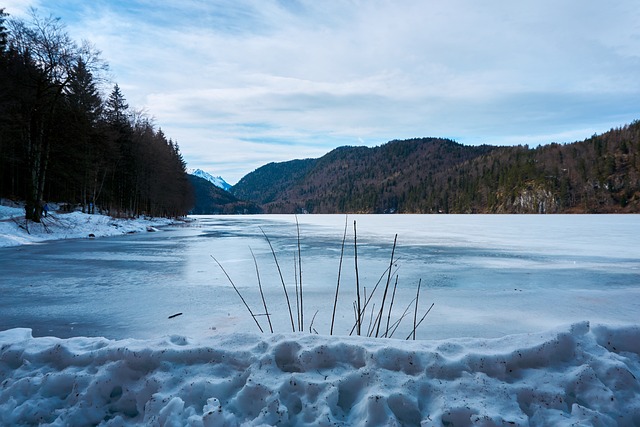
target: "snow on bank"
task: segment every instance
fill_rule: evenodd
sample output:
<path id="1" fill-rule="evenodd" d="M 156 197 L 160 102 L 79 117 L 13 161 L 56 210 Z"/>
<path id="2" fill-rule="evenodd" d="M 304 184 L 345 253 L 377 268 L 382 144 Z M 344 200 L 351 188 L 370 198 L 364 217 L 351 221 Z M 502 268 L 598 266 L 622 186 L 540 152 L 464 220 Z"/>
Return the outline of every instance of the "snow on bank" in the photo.
<path id="1" fill-rule="evenodd" d="M 42 219 L 42 223 L 24 222 L 24 208 L 0 206 L 0 247 L 14 246 L 51 240 L 77 238 L 100 237 L 153 230 L 153 227 L 171 224 L 172 220 L 163 218 L 118 219 L 103 215 L 90 215 L 79 212 L 63 213 L 51 213 Z"/>
<path id="2" fill-rule="evenodd" d="M 591 326 L 586 322 L 545 333 L 507 336 L 499 339 L 460 339 L 410 342 L 296 334 L 271 335 L 229 334 L 194 340 L 177 335 L 153 341 L 129 340 L 112 341 L 102 338 L 33 338 L 30 329 L 16 329 L 0 332 L 0 425 L 155 425 L 159 426 L 356 425 L 451 425 L 516 426 L 539 425 L 640 425 L 640 327 Z"/>

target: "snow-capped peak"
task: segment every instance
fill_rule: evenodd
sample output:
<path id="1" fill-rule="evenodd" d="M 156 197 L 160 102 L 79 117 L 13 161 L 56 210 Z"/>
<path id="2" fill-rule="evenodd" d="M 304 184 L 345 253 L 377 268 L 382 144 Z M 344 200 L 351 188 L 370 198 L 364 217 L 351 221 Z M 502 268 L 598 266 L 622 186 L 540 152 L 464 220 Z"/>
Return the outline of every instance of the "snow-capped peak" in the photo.
<path id="1" fill-rule="evenodd" d="M 229 190 L 232 186 L 226 182 L 222 177 L 218 176 L 214 176 L 207 172 L 200 169 L 192 169 L 187 172 L 190 174 L 204 179 L 210 182 L 216 186 L 225 190 Z"/>

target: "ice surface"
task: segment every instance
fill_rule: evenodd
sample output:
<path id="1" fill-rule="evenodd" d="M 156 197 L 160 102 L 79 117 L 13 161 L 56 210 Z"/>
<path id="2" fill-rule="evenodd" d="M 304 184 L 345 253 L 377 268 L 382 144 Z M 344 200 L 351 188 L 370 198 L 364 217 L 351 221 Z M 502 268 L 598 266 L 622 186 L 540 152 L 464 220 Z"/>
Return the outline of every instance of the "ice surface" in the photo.
<path id="1" fill-rule="evenodd" d="M 410 342 L 295 334 L 258 335 L 235 333 L 195 340 L 176 335 L 154 340 L 108 340 L 101 338 L 33 338 L 29 329 L 13 329 L 0 333 L 0 425 L 139 425 L 174 426 L 343 425 L 406 426 L 475 425 L 492 426 L 567 425 L 640 425 L 640 327 L 617 328 L 580 323 L 544 333 L 508 336 L 498 339 L 458 339 Z"/>
<path id="2" fill-rule="evenodd" d="M 198 337 L 220 332 L 258 331 L 229 282 L 211 256 L 219 260 L 255 311 L 263 313 L 250 246 L 255 255 L 276 332 L 291 331 L 279 275 L 261 229 L 269 236 L 277 254 L 289 292 L 295 296 L 293 256 L 298 252 L 294 216 L 237 216 L 201 217 L 186 226 L 169 226 L 156 233 L 122 234 L 124 230 L 146 231 L 151 221 L 116 221 L 108 218 L 74 213 L 55 220 L 69 225 L 40 235 L 21 233 L 21 240 L 74 236 L 85 237 L 0 249 L 0 312 L 0 330 L 28 326 L 36 336 L 105 336 L 109 338 L 154 338 L 169 333 Z M 508 334 L 539 331 L 583 320 L 613 324 L 634 324 L 640 308 L 640 216 L 358 216 L 349 217 L 335 330 L 339 334 L 348 334 L 354 323 L 352 303 L 355 299 L 353 220 L 358 221 L 359 281 L 369 294 L 389 264 L 394 235 L 399 233 L 395 256 L 399 286 L 392 314 L 396 319 L 414 297 L 417 284 L 422 278 L 420 313 L 436 304 L 418 332 L 418 338 L 499 337 Z M 298 216 L 301 232 L 303 278 L 305 293 L 305 331 L 317 311 L 314 329 L 323 334 L 329 332 L 345 216 Z M 403 321 L 396 337 L 408 334 L 411 321 Z M 114 232 L 121 234 L 104 239 L 87 239 L 89 232 L 99 236 Z M 184 315 L 171 319 L 167 317 L 180 311 Z"/>

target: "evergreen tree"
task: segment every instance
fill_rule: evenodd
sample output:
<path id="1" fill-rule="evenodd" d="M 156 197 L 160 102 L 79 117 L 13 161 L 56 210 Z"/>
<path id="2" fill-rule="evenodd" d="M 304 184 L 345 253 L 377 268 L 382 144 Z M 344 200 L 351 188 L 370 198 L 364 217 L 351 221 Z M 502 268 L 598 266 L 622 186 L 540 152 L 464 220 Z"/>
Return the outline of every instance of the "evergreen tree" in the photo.
<path id="1" fill-rule="evenodd" d="M 136 188 L 137 170 L 134 135 L 134 125 L 131 120 L 132 116 L 129 111 L 129 106 L 117 83 L 115 84 L 112 91 L 106 101 L 104 107 L 104 119 L 109 132 L 109 138 L 115 149 L 115 163 L 109 184 L 110 194 L 110 211 L 115 211 L 116 215 L 124 214 L 129 215 L 135 215 Z"/>
<path id="2" fill-rule="evenodd" d="M 72 71 L 71 78 L 65 92 L 69 103 L 72 110 L 80 114 L 92 125 L 96 124 L 102 112 L 103 102 L 95 83 L 93 74 L 87 67 L 83 58 L 79 58 Z"/>
<path id="3" fill-rule="evenodd" d="M 103 102 L 95 83 L 92 72 L 87 69 L 84 59 L 79 59 L 73 70 L 72 78 L 65 93 L 69 108 L 70 115 L 69 132 L 73 137 L 74 151 L 75 157 L 74 162 L 77 166 L 77 185 L 83 212 L 94 213 L 96 205 L 105 181 L 110 165 L 112 154 L 113 145 L 108 143 L 108 139 L 103 127 L 98 125 L 102 114 Z"/>
<path id="4" fill-rule="evenodd" d="M 117 84 L 115 84 L 112 91 L 107 100 L 105 106 L 105 117 L 108 122 L 114 125 L 127 126 L 129 119 L 129 111 L 128 113 L 129 106 L 126 102 L 125 98 Z"/>
<path id="5" fill-rule="evenodd" d="M 6 51 L 8 39 L 8 31 L 6 25 L 6 21 L 8 14 L 4 12 L 4 8 L 0 8 L 0 56 Z"/>

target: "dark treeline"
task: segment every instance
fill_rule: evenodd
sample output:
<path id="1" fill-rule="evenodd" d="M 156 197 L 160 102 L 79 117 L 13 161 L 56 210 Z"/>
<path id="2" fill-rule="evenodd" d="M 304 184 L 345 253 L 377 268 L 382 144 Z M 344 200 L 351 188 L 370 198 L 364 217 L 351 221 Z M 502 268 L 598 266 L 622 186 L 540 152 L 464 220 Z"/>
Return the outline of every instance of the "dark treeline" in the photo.
<path id="1" fill-rule="evenodd" d="M 103 96 L 100 89 L 107 67 L 97 51 L 87 42 L 79 44 L 70 39 L 59 19 L 51 17 L 42 18 L 34 11 L 29 20 L 10 19 L 3 11 L 0 15 L 0 196 L 26 201 L 26 218 L 40 221 L 41 207 L 46 201 L 62 201 L 81 206 L 84 212 L 92 213 L 96 210 L 115 216 L 181 216 L 186 214 L 193 203 L 192 191 L 177 143 L 167 138 L 160 129 L 156 129 L 149 118 L 130 109 L 118 85 L 114 85 L 108 96 Z"/>

